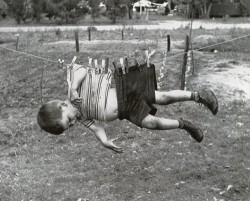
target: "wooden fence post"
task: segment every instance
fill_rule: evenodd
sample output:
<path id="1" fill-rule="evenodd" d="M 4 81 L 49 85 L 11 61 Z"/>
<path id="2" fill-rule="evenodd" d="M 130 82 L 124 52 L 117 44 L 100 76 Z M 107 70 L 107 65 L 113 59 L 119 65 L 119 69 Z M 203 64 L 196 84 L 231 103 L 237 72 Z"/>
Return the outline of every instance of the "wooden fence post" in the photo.
<path id="1" fill-rule="evenodd" d="M 76 52 L 79 52 L 79 39 L 78 30 L 75 30 L 75 38 L 76 48 Z"/>
<path id="2" fill-rule="evenodd" d="M 171 44 L 170 38 L 170 35 L 168 33 L 167 38 L 167 43 L 168 47 L 167 45 L 167 50 L 169 53 Z"/>
<path id="3" fill-rule="evenodd" d="M 181 85 L 180 89 L 183 90 L 185 89 L 185 79 L 186 69 L 187 63 L 187 59 L 189 48 L 189 37 L 187 34 L 185 44 L 185 48 L 183 57 L 182 70 L 181 81 Z"/>
<path id="4" fill-rule="evenodd" d="M 88 27 L 88 38 L 90 42 L 91 40 L 91 29 L 92 28 Z"/>
<path id="5" fill-rule="evenodd" d="M 20 49 L 19 48 L 19 34 L 16 34 L 16 38 L 17 36 L 16 41 L 16 50 Z"/>
<path id="6" fill-rule="evenodd" d="M 124 40 L 124 29 L 122 29 L 122 40 Z"/>

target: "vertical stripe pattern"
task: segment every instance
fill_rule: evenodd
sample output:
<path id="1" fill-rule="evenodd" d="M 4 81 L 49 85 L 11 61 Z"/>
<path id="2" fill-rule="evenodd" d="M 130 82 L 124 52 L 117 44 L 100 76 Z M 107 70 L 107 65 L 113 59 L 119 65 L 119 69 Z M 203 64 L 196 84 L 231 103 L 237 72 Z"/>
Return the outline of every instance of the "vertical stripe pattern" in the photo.
<path id="1" fill-rule="evenodd" d="M 111 77 L 112 75 L 110 70 L 108 73 L 100 73 L 95 71 L 95 68 L 91 68 L 83 67 L 87 69 L 87 74 L 85 78 L 78 88 L 78 93 L 81 98 L 82 96 L 82 104 L 80 108 L 82 114 L 82 118 L 87 120 L 94 119 L 101 121 L 106 121 L 106 108 L 108 93 L 109 90 L 111 85 Z M 77 71 L 79 69 L 79 65 L 75 64 L 72 70 L 69 70 L 68 75 L 68 79 L 73 80 L 73 72 Z"/>

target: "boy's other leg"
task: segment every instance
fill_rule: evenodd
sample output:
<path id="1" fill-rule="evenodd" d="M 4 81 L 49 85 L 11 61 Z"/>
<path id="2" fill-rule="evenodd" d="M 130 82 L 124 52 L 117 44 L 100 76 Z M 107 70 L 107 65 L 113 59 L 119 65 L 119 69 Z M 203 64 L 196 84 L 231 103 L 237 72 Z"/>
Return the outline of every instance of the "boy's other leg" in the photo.
<path id="1" fill-rule="evenodd" d="M 183 129 L 187 131 L 197 142 L 201 142 L 203 138 L 203 133 L 201 129 L 193 124 L 191 121 L 186 120 L 182 119 L 178 120 L 169 119 L 157 117 L 151 115 L 147 115 L 142 121 L 142 127 L 145 128 L 153 130 L 165 130 L 178 129 Z"/>
<path id="2" fill-rule="evenodd" d="M 216 115 L 218 111 L 218 101 L 214 93 L 209 89 L 202 89 L 197 92 L 185 91 L 181 90 L 165 91 L 155 91 L 155 94 L 156 104 L 163 105 L 167 105 L 175 102 L 188 101 L 194 101 L 198 103 L 200 103 L 207 107 L 214 115 Z"/>
<path id="3" fill-rule="evenodd" d="M 198 99 L 198 92 L 185 91 L 181 90 L 174 90 L 170 91 L 155 91 L 156 104 L 163 105 L 167 105 L 175 102 L 188 101 L 194 100 Z"/>

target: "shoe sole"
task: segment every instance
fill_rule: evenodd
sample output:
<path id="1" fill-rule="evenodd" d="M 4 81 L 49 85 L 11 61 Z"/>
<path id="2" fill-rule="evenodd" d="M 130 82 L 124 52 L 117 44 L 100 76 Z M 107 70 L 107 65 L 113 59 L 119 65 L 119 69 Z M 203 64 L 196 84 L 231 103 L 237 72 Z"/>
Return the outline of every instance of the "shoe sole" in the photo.
<path id="1" fill-rule="evenodd" d="M 212 110 L 213 115 L 216 115 L 218 112 L 218 107 L 219 109 L 218 105 L 218 101 L 214 93 L 213 94 L 213 90 L 212 92 L 209 88 L 208 90 L 206 90 L 209 94 L 210 92 L 210 96 L 212 96 L 215 101 L 214 101 L 216 106 L 215 109 Z"/>

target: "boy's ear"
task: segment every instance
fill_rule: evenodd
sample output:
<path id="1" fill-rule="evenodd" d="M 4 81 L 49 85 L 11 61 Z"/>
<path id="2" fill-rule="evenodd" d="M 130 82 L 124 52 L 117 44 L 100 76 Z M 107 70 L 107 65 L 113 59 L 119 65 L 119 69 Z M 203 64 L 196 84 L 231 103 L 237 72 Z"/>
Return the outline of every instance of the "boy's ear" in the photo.
<path id="1" fill-rule="evenodd" d="M 66 103 L 62 102 L 59 103 L 59 107 L 62 111 L 63 107 L 65 107 L 68 105 Z"/>

